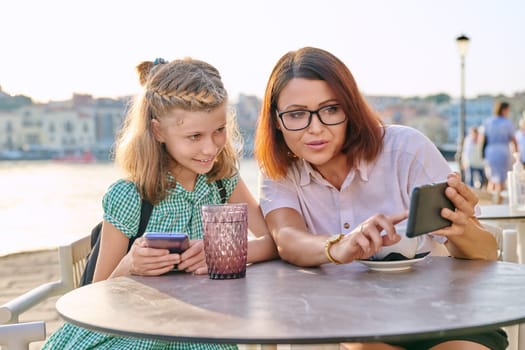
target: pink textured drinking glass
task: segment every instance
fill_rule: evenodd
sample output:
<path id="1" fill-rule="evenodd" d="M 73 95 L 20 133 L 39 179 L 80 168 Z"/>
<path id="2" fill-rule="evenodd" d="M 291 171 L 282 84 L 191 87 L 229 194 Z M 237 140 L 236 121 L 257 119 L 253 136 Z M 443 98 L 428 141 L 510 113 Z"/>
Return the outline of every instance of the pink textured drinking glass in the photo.
<path id="1" fill-rule="evenodd" d="M 245 277 L 247 258 L 247 233 L 248 229 L 247 220 L 247 203 L 226 203 L 228 204 L 202 205 L 202 215 L 204 239 L 203 238 L 206 261 L 208 268 L 208 274 L 211 279 L 232 279 Z"/>

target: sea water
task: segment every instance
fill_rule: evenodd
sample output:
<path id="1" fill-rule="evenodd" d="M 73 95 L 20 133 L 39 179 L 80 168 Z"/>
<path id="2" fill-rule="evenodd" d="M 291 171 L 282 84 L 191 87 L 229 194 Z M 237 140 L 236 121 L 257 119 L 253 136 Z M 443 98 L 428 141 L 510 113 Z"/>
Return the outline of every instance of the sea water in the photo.
<path id="1" fill-rule="evenodd" d="M 21 251 L 51 248 L 68 243 L 89 233 L 92 227 L 102 219 L 102 197 L 109 185 L 122 176 L 121 171 L 112 163 L 98 163 L 86 164 L 60 163 L 52 161 L 20 161 L 14 162 L 0 161 L 0 256 Z M 240 166 L 241 175 L 251 192 L 258 198 L 259 170 L 255 159 L 243 159 Z M 452 169 L 457 171 L 457 166 L 451 162 Z"/>
<path id="2" fill-rule="evenodd" d="M 102 197 L 111 183 L 122 177 L 122 172 L 112 163 L 96 163 L 86 164 L 62 163 L 51 161 L 20 161 L 14 162 L 2 161 L 0 165 L 0 256 L 21 251 L 34 250 L 57 247 L 62 244 L 66 244 L 89 233 L 92 227 L 102 219 Z M 257 197 L 259 173 L 255 159 L 246 159 L 241 161 L 241 175 L 251 192 Z"/>

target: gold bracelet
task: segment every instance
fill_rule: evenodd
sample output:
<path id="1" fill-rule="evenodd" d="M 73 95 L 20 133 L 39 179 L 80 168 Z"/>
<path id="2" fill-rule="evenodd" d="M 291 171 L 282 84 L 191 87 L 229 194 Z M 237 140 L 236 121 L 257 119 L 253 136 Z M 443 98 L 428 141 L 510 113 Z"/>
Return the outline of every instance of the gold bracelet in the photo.
<path id="1" fill-rule="evenodd" d="M 342 262 L 336 259 L 331 255 L 330 250 L 331 246 L 336 243 L 340 241 L 345 235 L 341 232 L 340 234 L 333 236 L 326 241 L 325 244 L 325 253 L 329 261 L 335 264 L 342 264 Z"/>

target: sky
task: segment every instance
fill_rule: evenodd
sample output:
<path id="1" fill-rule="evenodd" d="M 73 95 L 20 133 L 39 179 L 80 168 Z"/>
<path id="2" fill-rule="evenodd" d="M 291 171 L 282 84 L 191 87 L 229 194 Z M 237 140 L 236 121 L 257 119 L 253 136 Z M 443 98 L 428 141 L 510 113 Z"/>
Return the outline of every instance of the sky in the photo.
<path id="1" fill-rule="evenodd" d="M 446 92 L 453 97 L 460 97 L 460 58 L 455 38 L 463 33 L 470 38 L 469 50 L 465 58 L 465 90 L 467 98 L 483 94 L 503 94 L 509 96 L 525 90 L 525 0 L 221 0 L 88 0 L 5 0 L 0 3 L 0 85 L 3 91 L 11 95 L 26 95 L 38 102 L 70 99 L 73 93 L 90 94 L 96 97 L 116 97 L 135 94 L 140 90 L 135 68 L 140 62 L 161 57 L 168 60 L 189 56 L 207 61 L 218 68 L 232 100 L 240 93 L 262 96 L 269 75 L 274 65 L 284 53 L 305 46 L 320 47 L 333 53 L 347 64 L 363 93 L 369 95 L 421 96 Z"/>

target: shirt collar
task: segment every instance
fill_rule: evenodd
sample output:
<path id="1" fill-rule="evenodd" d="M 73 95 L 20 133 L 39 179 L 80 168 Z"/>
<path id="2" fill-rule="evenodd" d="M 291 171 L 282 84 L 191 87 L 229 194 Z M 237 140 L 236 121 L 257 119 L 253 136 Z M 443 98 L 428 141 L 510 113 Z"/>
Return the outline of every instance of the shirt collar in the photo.
<path id="1" fill-rule="evenodd" d="M 195 185 L 193 191 L 188 191 L 178 182 L 174 178 L 171 173 L 168 173 L 168 178 L 171 183 L 175 182 L 175 188 L 171 190 L 173 191 L 178 195 L 183 197 L 189 200 L 195 201 L 207 195 L 210 190 L 207 184 L 207 176 L 203 174 L 198 174 L 196 180 Z"/>
<path id="2" fill-rule="evenodd" d="M 319 172 L 314 169 L 310 163 L 303 159 L 296 161 L 299 162 L 300 174 L 300 185 L 303 186 L 307 185 L 315 178 L 322 182 L 326 182 Z M 361 180 L 367 182 L 369 178 L 368 176 L 370 168 L 369 164 L 362 160 L 361 160 L 356 168 L 351 170 L 346 176 L 345 183 L 351 182 L 354 178 L 357 172 Z"/>

